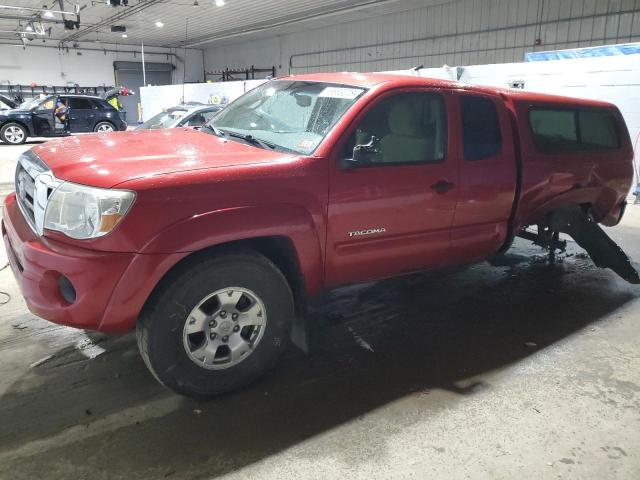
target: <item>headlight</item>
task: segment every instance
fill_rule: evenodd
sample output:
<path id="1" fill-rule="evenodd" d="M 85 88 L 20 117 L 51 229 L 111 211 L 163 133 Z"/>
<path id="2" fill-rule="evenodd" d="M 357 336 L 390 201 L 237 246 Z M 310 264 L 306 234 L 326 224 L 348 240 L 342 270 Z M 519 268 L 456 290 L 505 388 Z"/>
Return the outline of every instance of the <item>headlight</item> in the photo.
<path id="1" fill-rule="evenodd" d="M 53 191 L 48 201 L 45 215 L 44 228 L 58 231 L 74 239 L 87 239 L 100 237 L 111 232 L 126 214 L 130 208 L 135 198 L 135 194 L 131 191 L 96 188 L 65 182 Z"/>

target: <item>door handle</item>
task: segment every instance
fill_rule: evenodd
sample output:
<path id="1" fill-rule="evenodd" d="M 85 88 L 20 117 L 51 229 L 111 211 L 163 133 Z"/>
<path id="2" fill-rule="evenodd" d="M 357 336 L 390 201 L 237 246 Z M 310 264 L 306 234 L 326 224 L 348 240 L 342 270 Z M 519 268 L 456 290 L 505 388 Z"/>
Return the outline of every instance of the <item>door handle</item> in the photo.
<path id="1" fill-rule="evenodd" d="M 454 187 L 454 183 L 453 182 L 449 182 L 445 180 L 441 180 L 431 185 L 431 189 L 435 191 L 436 193 L 440 194 L 444 194 Z"/>

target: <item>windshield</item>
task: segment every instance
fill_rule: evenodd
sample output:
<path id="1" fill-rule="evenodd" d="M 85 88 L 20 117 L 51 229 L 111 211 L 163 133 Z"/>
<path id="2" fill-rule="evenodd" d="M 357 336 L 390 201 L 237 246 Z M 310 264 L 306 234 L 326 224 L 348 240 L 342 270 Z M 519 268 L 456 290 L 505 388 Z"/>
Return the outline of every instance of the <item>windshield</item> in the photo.
<path id="1" fill-rule="evenodd" d="M 234 137 L 243 136 L 253 144 L 260 146 L 268 145 L 272 148 L 303 154 L 311 154 L 337 122 L 365 91 L 364 89 L 345 85 L 312 82 L 280 80 L 268 82 L 247 93 L 231 104 L 213 119 L 209 124 L 214 131 Z"/>
<path id="2" fill-rule="evenodd" d="M 138 129 L 156 129 L 173 128 L 187 115 L 188 111 L 183 109 L 170 109 L 170 110 L 159 113 L 139 126 Z"/>

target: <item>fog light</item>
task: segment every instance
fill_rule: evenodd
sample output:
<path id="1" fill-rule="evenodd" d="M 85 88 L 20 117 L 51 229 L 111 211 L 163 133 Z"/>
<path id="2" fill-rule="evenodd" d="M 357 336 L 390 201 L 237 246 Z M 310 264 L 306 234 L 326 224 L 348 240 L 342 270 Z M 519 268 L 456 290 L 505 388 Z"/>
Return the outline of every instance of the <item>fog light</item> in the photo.
<path id="1" fill-rule="evenodd" d="M 61 275 L 58 281 L 59 289 L 62 296 L 67 303 L 72 304 L 76 301 L 76 293 L 75 289 L 73 285 L 69 279 L 63 275 Z"/>

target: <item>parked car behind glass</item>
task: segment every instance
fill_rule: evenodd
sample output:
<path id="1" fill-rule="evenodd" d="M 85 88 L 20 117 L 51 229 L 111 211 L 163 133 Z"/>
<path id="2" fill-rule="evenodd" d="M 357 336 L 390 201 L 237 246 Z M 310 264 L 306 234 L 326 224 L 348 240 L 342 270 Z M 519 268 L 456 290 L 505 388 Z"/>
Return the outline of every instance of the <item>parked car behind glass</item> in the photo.
<path id="1" fill-rule="evenodd" d="M 201 104 L 195 105 L 186 104 L 178 106 L 172 107 L 156 115 L 136 128 L 144 130 L 170 128 L 187 127 L 200 128 L 210 121 L 224 107 L 217 105 L 207 105 Z"/>
<path id="2" fill-rule="evenodd" d="M 0 112 L 0 141 L 15 145 L 24 143 L 28 137 L 54 137 L 68 135 L 63 125 L 55 121 L 54 111 L 56 105 L 60 100 L 69 106 L 69 125 L 70 133 L 126 131 L 127 125 L 113 107 L 101 98 L 81 95 L 53 95 L 40 99 L 34 99 L 23 103 L 17 108 Z"/>

